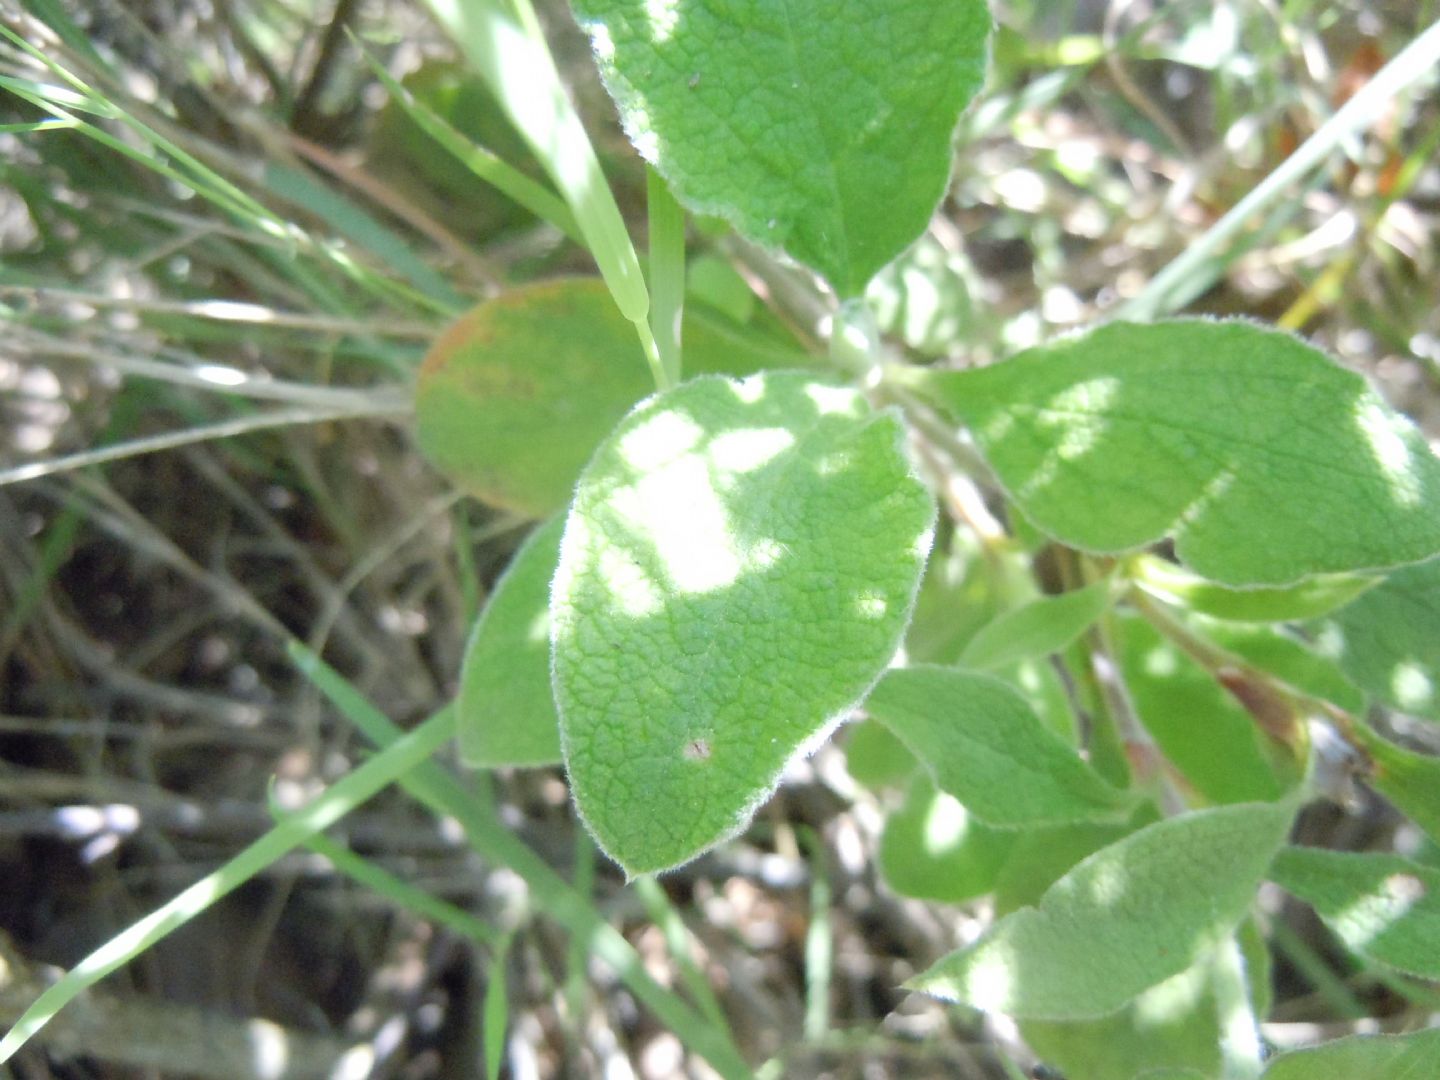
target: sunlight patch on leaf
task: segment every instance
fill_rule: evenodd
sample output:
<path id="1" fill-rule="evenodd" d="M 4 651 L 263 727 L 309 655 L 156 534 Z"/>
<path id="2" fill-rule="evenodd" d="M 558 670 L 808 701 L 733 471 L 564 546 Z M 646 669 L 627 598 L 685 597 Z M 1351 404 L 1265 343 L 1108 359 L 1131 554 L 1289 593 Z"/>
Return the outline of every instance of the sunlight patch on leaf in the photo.
<path id="1" fill-rule="evenodd" d="M 674 34 L 679 21 L 679 0 L 645 0 L 645 12 L 649 22 L 651 41 L 656 45 L 664 45 Z"/>
<path id="2" fill-rule="evenodd" d="M 638 471 L 657 469 L 690 450 L 698 443 L 704 432 L 686 415 L 671 412 L 659 414 L 627 433 L 620 444 L 620 452 L 626 463 Z"/>
<path id="3" fill-rule="evenodd" d="M 1368 400 L 1358 403 L 1356 411 L 1356 424 L 1369 446 L 1375 462 L 1386 479 L 1392 499 L 1400 506 L 1415 506 L 1422 496 L 1419 478 L 1413 453 L 1404 436 L 1405 428 L 1397 423 L 1393 414 L 1389 413 L 1379 401 Z"/>
<path id="4" fill-rule="evenodd" d="M 906 985 L 948 1000 L 1025 1019 L 1091 1020 L 1114 1012 L 1146 990 L 1187 969 L 1231 934 L 1250 904 L 1273 852 L 1281 845 L 1294 814 L 1294 805 L 1252 803 L 1199 811 L 1153 824 L 1091 855 L 1053 884 L 1034 907 L 1021 908 L 998 921 L 978 942 L 943 959 Z"/>
<path id="5" fill-rule="evenodd" d="M 925 819 L 923 836 L 927 853 L 934 855 L 955 845 L 965 836 L 969 825 L 969 816 L 960 802 L 943 792 L 938 792 L 930 807 Z"/>
<path id="6" fill-rule="evenodd" d="M 1379 853 L 1348 853 L 1305 847 L 1288 847 L 1277 856 L 1268 876 L 1283 888 L 1311 905 L 1347 947 L 1367 958 L 1427 979 L 1440 978 L 1440 870 L 1394 855 Z"/>
<path id="7" fill-rule="evenodd" d="M 872 413 L 860 393 L 803 373 L 769 373 L 741 383 L 715 377 L 699 378 L 641 403 L 597 451 L 576 489 L 552 591 L 553 681 L 566 760 L 577 808 L 603 849 L 630 872 L 658 871 L 680 864 L 742 828 L 794 756 L 814 747 L 847 713 L 895 654 L 927 553 L 935 506 L 900 450 L 901 430 L 893 415 Z"/>
<path id="8" fill-rule="evenodd" d="M 1429 675 L 1417 661 L 1404 661 L 1395 666 L 1391 681 L 1392 699 L 1403 709 L 1413 711 L 1430 706 L 1434 698 L 1434 687 Z"/>
<path id="9" fill-rule="evenodd" d="M 746 473 L 762 466 L 781 453 L 793 446 L 795 441 L 793 434 L 784 429 L 771 428 L 729 433 L 718 437 L 709 444 L 709 459 L 717 468 L 730 473 Z"/>
<path id="10" fill-rule="evenodd" d="M 1177 320 L 1144 325 L 1115 322 L 1023 352 L 996 365 L 968 370 L 925 370 L 896 376 L 943 405 L 971 428 L 983 454 L 1028 521 L 1068 546 L 1106 554 L 1130 551 L 1172 536 L 1179 559 L 1205 578 L 1233 586 L 1287 586 L 1310 576 L 1389 568 L 1423 560 L 1440 552 L 1440 464 L 1413 425 L 1387 407 L 1362 377 L 1288 334 L 1237 321 Z"/>

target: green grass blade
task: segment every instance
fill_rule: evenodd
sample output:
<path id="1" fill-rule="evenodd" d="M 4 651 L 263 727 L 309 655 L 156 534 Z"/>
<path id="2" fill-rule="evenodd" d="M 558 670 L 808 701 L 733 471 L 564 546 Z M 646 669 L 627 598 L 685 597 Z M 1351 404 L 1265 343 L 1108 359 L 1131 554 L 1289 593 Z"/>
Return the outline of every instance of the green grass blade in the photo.
<path id="1" fill-rule="evenodd" d="M 653 876 L 643 874 L 631 883 L 645 907 L 649 918 L 662 930 L 668 951 L 679 972 L 682 983 L 704 1015 L 717 1027 L 726 1028 L 728 1023 L 723 1010 L 709 982 L 692 957 L 690 946 L 690 936 L 682 918 L 670 902 L 663 888 Z"/>
<path id="2" fill-rule="evenodd" d="M 494 92 L 516 129 L 529 144 L 574 213 L 577 224 L 618 306 L 628 320 L 647 331 L 649 298 L 636 253 L 593 148 L 564 87 L 528 0 L 514 0 L 506 5 L 497 0 L 429 0 L 433 13 Z"/>
<path id="3" fill-rule="evenodd" d="M 659 362 L 666 381 L 663 385 L 678 385 L 682 376 L 682 347 L 681 332 L 685 287 L 685 213 L 663 178 L 651 167 L 647 167 L 647 198 L 649 222 L 650 286 L 651 297 L 650 326 L 657 345 Z"/>
<path id="4" fill-rule="evenodd" d="M 0 470 L 0 487 L 143 454 L 265 429 L 361 417 L 388 416 L 403 412 L 402 406 L 380 399 L 369 406 L 343 410 L 311 408 L 275 409 L 157 435 L 138 438 L 115 445 L 84 451 Z"/>
<path id="5" fill-rule="evenodd" d="M 40 995 L 0 1042 L 0 1065 L 9 1060 L 36 1032 L 78 995 L 186 923 L 323 829 L 329 826 L 426 759 L 453 737 L 452 717 L 443 711 L 408 733 L 399 736 L 382 751 L 331 786 L 325 793 L 266 833 L 224 865 L 106 942 Z"/>
<path id="6" fill-rule="evenodd" d="M 814 834 L 809 835 L 811 881 L 810 896 L 810 917 L 805 940 L 805 1008 L 804 1031 L 807 1040 L 821 1040 L 830 1027 L 830 997 L 833 969 L 833 935 L 830 921 L 831 889 L 823 846 Z"/>
<path id="7" fill-rule="evenodd" d="M 640 958 L 626 939 L 498 819 L 494 811 L 439 765 L 428 762 L 401 779 L 402 786 L 422 803 L 460 823 L 477 853 L 492 863 L 506 866 L 525 880 L 536 907 L 589 947 L 590 953 L 610 966 L 629 989 L 694 1052 L 704 1057 L 723 1078 L 747 1078 L 752 1074 L 726 1033 L 713 1027 L 674 994 L 658 984 L 645 971 Z M 341 713 L 376 743 L 385 747 L 399 735 L 400 729 L 362 696 L 354 687 L 297 642 L 289 645 L 291 658 Z"/>
<path id="8" fill-rule="evenodd" d="M 467 306 L 467 301 L 454 290 L 446 279 L 418 257 L 402 239 L 338 192 L 317 183 L 301 171 L 271 162 L 265 170 L 266 185 L 277 195 L 317 216 L 338 233 L 375 255 L 383 264 L 392 268 L 415 288 L 423 302 L 442 314 L 453 314 Z"/>
<path id="9" fill-rule="evenodd" d="M 365 58 L 372 72 L 415 124 L 478 177 L 539 218 L 554 226 L 577 244 L 585 247 L 585 241 L 573 214 L 560 198 L 489 150 L 471 141 L 427 105 L 418 99 L 366 52 Z"/>
<path id="10" fill-rule="evenodd" d="M 1288 188 L 1318 167 L 1347 139 L 1375 122 L 1396 95 L 1433 73 L 1440 61 L 1440 23 L 1434 24 L 1394 57 L 1287 159 L 1150 282 L 1142 292 L 1114 312 L 1113 318 L 1143 321 L 1174 312 L 1210 284 L 1219 265 L 1214 258 L 1237 237 L 1256 214 L 1284 195 Z M 1207 263 L 1211 267 L 1205 280 Z"/>
<path id="11" fill-rule="evenodd" d="M 506 973 L 511 942 L 508 937 L 492 958 L 484 1000 L 482 1024 L 484 1054 L 487 1080 L 499 1080 L 504 1057 L 505 1035 L 508 1025 L 508 994 Z"/>
<path id="12" fill-rule="evenodd" d="M 305 841 L 305 846 L 326 859 L 338 870 L 365 887 L 422 917 L 441 925 L 481 945 L 495 948 L 501 941 L 503 935 L 477 917 L 406 882 L 339 843 L 321 834 L 316 834 Z M 283 820 L 289 815 L 282 811 L 276 814 L 277 820 Z"/>

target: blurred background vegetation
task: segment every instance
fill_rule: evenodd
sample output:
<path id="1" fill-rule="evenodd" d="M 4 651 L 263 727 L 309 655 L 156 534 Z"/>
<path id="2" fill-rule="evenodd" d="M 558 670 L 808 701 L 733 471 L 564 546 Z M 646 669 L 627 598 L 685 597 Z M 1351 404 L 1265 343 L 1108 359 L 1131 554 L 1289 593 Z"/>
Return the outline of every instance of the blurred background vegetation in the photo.
<path id="1" fill-rule="evenodd" d="M 421 6 L 399 0 L 10 0 L 0 5 L 0 781 L 0 1024 L 10 1024 L 56 966 L 66 967 L 270 827 L 269 797 L 293 806 L 364 758 L 366 745 L 286 659 L 287 637 L 308 643 L 401 724 L 422 718 L 452 697 L 467 627 L 528 524 L 456 495 L 415 452 L 407 418 L 413 374 L 430 341 L 465 308 L 520 281 L 594 270 L 583 250 L 486 183 L 420 128 L 380 77 L 384 72 L 468 139 L 538 180 L 542 173 Z M 953 189 L 924 238 L 872 290 L 890 339 L 919 357 L 981 363 L 1121 309 L 1440 14 L 1437 0 L 993 0 L 999 27 L 990 90 L 962 124 Z M 494 932 L 490 944 L 347 876 L 315 851 L 293 855 L 126 969 L 21 1052 L 15 1077 L 481 1076 L 487 986 L 514 1077 L 708 1075 L 681 1043 L 547 920 L 532 916 L 518 878 L 478 861 L 450 823 L 391 791 L 348 818 L 339 834 L 373 865 L 477 915 Z M 501 771 L 492 788 L 506 825 L 587 891 L 664 985 L 706 985 L 746 1054 L 789 1076 L 1014 1076 L 1034 1064 L 1008 1030 L 970 1021 L 898 988 L 973 927 L 972 913 L 893 897 L 875 876 L 878 807 L 830 747 L 795 773 L 746 836 L 646 889 L 627 888 L 577 832 L 559 770 Z M 1393 403 L 1439 434 L 1440 106 L 1434 79 L 1393 106 L 1195 276 L 1188 311 L 1251 315 L 1297 330 L 1377 379 Z M 1290 1046 L 1416 1007 L 1349 962 L 1315 923 L 1297 921 L 1279 960 L 1269 1038 Z M 822 297 L 792 271 L 704 226 L 691 235 L 691 294 L 742 321 L 781 324 L 806 340 Z M 563 2 L 540 8 L 563 71 L 635 232 L 644 230 L 644 170 L 623 138 Z M 1312 828 L 1384 833 L 1395 825 L 1376 804 L 1314 820 Z"/>

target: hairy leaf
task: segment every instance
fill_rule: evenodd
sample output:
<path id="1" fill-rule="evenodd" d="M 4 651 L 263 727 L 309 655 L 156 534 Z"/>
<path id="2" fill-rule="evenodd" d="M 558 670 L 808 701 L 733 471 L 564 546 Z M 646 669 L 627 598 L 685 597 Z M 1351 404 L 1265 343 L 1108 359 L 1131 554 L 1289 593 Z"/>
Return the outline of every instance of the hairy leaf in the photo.
<path id="1" fill-rule="evenodd" d="M 1423 560 L 1440 551 L 1440 465 L 1415 427 L 1386 406 L 1364 380 L 1292 336 L 1245 323 L 1193 320 L 1141 325 L 1116 323 L 1028 351 L 1009 361 L 973 371 L 920 371 L 914 381 L 966 422 L 1015 502 L 1034 523 L 1068 545 L 1096 552 L 1121 552 L 1173 536 L 1179 557 L 1200 575 L 1231 585 L 1282 585 L 1309 575 L 1390 567 Z"/>
<path id="2" fill-rule="evenodd" d="M 1292 846 L 1279 852 L 1268 876 L 1283 888 L 1311 905 L 1349 948 L 1363 956 L 1425 978 L 1440 979 L 1440 871 L 1395 855 L 1376 853 L 1351 853 Z"/>
<path id="3" fill-rule="evenodd" d="M 1316 626 L 1321 650 L 1334 658 L 1353 681 L 1373 697 L 1404 712 L 1440 722 L 1440 559 L 1392 572 L 1385 581 Z"/>
<path id="4" fill-rule="evenodd" d="M 1043 1058 L 1060 1066 L 1067 1076 L 1089 1080 L 1135 1080 L 1139 1077 L 1183 1076 L 1216 1077 L 1221 1071 L 1220 1039 L 1224 1028 L 1215 985 L 1225 969 L 1216 949 L 1191 967 L 1145 991 L 1120 1011 L 1101 1019 L 1063 1022 L 1034 1020 L 1021 1022 L 1020 1029 L 1028 1045 Z M 1246 922 L 1237 936 L 1246 960 L 1246 979 L 1253 997 L 1268 995 L 1269 966 L 1266 944 L 1251 920 Z M 1228 942 L 1218 947 L 1222 951 L 1231 947 Z"/>
<path id="5" fill-rule="evenodd" d="M 887 725 L 930 770 L 939 788 L 959 800 L 972 813 L 989 825 L 1012 827 L 1120 818 L 1131 804 L 1128 796 L 1103 782 L 1058 735 L 1045 725 L 1015 689 L 995 677 L 947 668 L 924 666 L 888 671 L 865 702 L 869 715 Z"/>
<path id="6" fill-rule="evenodd" d="M 543 765 L 561 761 L 558 721 L 551 690 L 549 632 L 549 587 L 558 559 L 563 519 L 557 518 L 537 529 L 515 555 L 491 594 L 467 645 L 456 708 L 461 759 L 468 765 L 479 767 Z"/>
<path id="7" fill-rule="evenodd" d="M 605 851 L 632 873 L 676 866 L 739 830 L 775 785 L 787 761 L 823 735 L 861 699 L 899 645 L 929 545 L 935 505 L 900 450 L 900 424 L 889 414 L 873 414 L 859 392 L 799 373 L 771 373 L 740 381 L 705 376 L 648 400 L 626 417 L 585 468 L 571 508 L 552 594 L 553 676 L 566 760 L 578 809 Z"/>
<path id="8" fill-rule="evenodd" d="M 1004 614 L 981 629 L 961 654 L 960 663 L 967 667 L 993 671 L 1019 661 L 1061 651 L 1083 633 L 1108 607 L 1110 599 L 1109 582 L 1097 582 L 1092 585 L 1056 596 L 1039 598 Z"/>
<path id="9" fill-rule="evenodd" d="M 1416 753 L 1390 743 L 1361 724 L 1354 731 L 1372 760 L 1372 768 L 1368 778 L 1371 785 L 1422 828 L 1436 844 L 1440 844 L 1440 758 Z"/>
<path id="10" fill-rule="evenodd" d="M 1285 1053 L 1274 1059 L 1265 1070 L 1262 1080 L 1404 1080 L 1418 1080 L 1440 1075 L 1440 1028 L 1397 1036 L 1353 1036 L 1332 1041 L 1319 1046 Z"/>
<path id="11" fill-rule="evenodd" d="M 1015 840 L 1015 833 L 991 828 L 969 814 L 956 799 L 938 790 L 928 777 L 921 776 L 912 784 L 904 804 L 887 818 L 879 847 L 879 867 L 886 884 L 899 895 L 958 904 L 990 892 Z"/>
<path id="12" fill-rule="evenodd" d="M 952 1001 L 1021 1018 L 1061 1020 L 1098 1018 L 1119 1009 L 1142 992 L 1189 967 L 1232 932 L 1244 914 L 1272 856 L 1283 840 L 1295 810 L 1292 805 L 1250 803 L 1200 811 L 1154 824 L 1090 856 L 1052 886 L 1035 907 L 1018 910 L 997 922 L 975 945 L 949 955 L 907 985 Z"/>
<path id="13" fill-rule="evenodd" d="M 874 274 L 921 235 L 943 193 L 951 170 L 951 142 L 960 114 L 983 81 L 991 19 L 984 0 L 897 0 L 879 5 L 866 0 L 572 0 L 578 19 L 590 34 L 603 77 L 635 147 L 663 174 L 682 203 L 697 213 L 722 215 L 751 240 L 784 250 L 823 275 L 842 297 L 858 296 Z"/>

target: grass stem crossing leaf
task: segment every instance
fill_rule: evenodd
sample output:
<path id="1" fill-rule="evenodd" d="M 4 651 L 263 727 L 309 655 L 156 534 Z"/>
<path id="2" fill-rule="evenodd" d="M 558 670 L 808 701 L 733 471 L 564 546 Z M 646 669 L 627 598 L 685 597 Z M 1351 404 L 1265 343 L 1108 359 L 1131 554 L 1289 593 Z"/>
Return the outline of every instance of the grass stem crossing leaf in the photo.
<path id="1" fill-rule="evenodd" d="M 822 274 L 842 297 L 858 297 L 873 276 L 921 235 L 945 189 L 952 166 L 951 143 L 960 115 L 984 80 L 991 18 L 984 0 L 678 0 L 573 0 L 574 11 L 591 38 L 601 72 L 633 144 L 668 179 L 680 201 L 696 213 L 724 216 L 752 241 L 781 249 Z"/>

